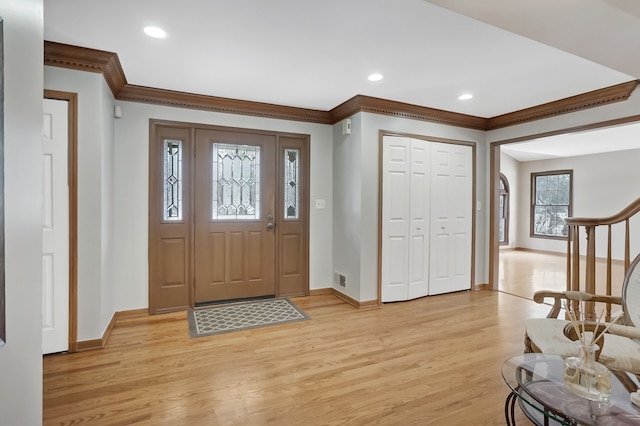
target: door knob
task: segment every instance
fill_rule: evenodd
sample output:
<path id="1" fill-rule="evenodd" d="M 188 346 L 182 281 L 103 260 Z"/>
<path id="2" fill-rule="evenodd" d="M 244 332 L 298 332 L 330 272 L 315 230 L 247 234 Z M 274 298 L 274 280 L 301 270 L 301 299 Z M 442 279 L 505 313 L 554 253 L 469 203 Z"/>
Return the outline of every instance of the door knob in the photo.
<path id="1" fill-rule="evenodd" d="M 268 223 L 267 224 L 267 228 L 270 229 L 274 227 L 274 223 L 270 222 Z"/>

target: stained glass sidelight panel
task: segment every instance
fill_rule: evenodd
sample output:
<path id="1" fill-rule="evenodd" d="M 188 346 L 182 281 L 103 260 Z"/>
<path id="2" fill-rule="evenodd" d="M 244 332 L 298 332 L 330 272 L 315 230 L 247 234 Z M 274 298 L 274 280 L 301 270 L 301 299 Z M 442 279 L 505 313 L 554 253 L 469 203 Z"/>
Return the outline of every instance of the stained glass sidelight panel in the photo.
<path id="1" fill-rule="evenodd" d="M 176 140 L 164 139 L 164 194 L 163 198 L 164 202 L 164 221 L 181 221 L 183 217 L 182 192 L 182 158 L 183 152 L 182 141 Z"/>
<path id="2" fill-rule="evenodd" d="M 213 143 L 212 174 L 212 220 L 253 220 L 260 219 L 260 147 L 241 145 Z"/>
<path id="3" fill-rule="evenodd" d="M 285 219 L 299 219 L 299 150 L 295 149 L 285 149 L 284 157 L 284 184 L 284 215 Z"/>

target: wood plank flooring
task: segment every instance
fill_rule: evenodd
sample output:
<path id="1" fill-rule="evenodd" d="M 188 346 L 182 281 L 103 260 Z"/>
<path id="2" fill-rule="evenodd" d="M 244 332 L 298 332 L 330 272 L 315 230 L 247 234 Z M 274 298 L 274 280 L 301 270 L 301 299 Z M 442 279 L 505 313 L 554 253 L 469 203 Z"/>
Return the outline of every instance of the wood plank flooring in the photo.
<path id="1" fill-rule="evenodd" d="M 501 250 L 499 256 L 499 280 L 498 287 L 500 291 L 531 299 L 537 290 L 549 290 L 562 291 L 566 290 L 566 255 L 524 250 Z M 612 295 L 621 295 L 624 272 L 624 266 L 622 261 L 614 260 L 612 264 Z M 605 295 L 606 287 L 606 261 L 599 257 L 596 261 L 596 293 Z M 581 282 L 584 282 L 585 273 L 584 258 L 581 263 Z"/>
<path id="2" fill-rule="evenodd" d="M 428 297 L 408 302 L 386 304 L 380 308 L 358 310 L 331 295 L 322 295 L 291 299 L 313 319 L 307 321 L 194 339 L 190 339 L 185 312 L 117 320 L 106 349 L 81 353 L 44 356 L 44 425 L 100 424 L 104 425 L 504 425 L 504 403 L 508 390 L 501 376 L 501 365 L 506 358 L 523 352 L 524 318 L 545 316 L 549 308 L 526 299 L 495 291 L 475 291 Z M 530 424 L 521 414 L 519 424 Z"/>

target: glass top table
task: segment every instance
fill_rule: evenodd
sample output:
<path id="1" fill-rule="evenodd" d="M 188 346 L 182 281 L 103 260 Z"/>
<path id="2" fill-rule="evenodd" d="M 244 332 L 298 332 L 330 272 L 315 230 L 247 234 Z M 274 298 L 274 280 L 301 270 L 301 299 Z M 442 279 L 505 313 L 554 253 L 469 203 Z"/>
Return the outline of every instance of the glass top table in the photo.
<path id="1" fill-rule="evenodd" d="M 505 403 L 505 414 L 507 425 L 515 425 L 515 405 L 517 401 L 525 415 L 536 425 L 640 425 L 640 407 L 631 403 L 630 393 L 638 390 L 636 383 L 628 373 L 611 371 L 611 400 L 605 403 L 588 400 L 572 393 L 564 386 L 563 375 L 563 358 L 557 355 L 531 353 L 512 357 L 505 361 L 502 368 L 502 375 L 511 392 Z"/>

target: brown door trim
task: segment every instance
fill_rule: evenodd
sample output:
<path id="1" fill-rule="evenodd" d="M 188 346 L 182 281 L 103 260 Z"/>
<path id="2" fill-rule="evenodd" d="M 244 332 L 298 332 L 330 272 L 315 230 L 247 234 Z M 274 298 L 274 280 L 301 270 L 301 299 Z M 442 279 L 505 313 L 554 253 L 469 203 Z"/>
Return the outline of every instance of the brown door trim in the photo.
<path id="1" fill-rule="evenodd" d="M 78 233 L 77 224 L 77 208 L 78 204 L 77 189 L 78 161 L 77 157 L 78 133 L 78 110 L 77 93 L 49 90 L 44 90 L 44 98 L 49 99 L 63 100 L 68 102 L 68 174 L 69 196 L 69 309 L 68 320 L 69 324 L 68 341 L 68 352 L 77 352 L 77 321 L 78 287 L 77 237 Z"/>
<path id="2" fill-rule="evenodd" d="M 311 206 L 309 197 L 310 187 L 309 183 L 310 171 L 310 135 L 296 135 L 279 133 L 277 137 L 276 166 L 276 215 L 278 220 L 276 228 L 276 295 L 297 296 L 309 296 L 309 219 Z M 284 189 L 286 185 L 283 172 L 285 168 L 285 153 L 287 149 L 297 151 L 301 165 L 298 186 L 300 200 L 298 204 L 299 214 L 298 218 L 285 218 Z M 292 261 L 295 257 L 296 261 Z"/>
<path id="3" fill-rule="evenodd" d="M 172 129 L 188 130 L 189 136 L 185 134 L 184 139 L 190 146 L 195 145 L 195 129 L 276 136 L 276 156 L 284 155 L 284 149 L 292 146 L 300 148 L 301 169 L 300 180 L 302 185 L 300 192 L 301 222 L 296 231 L 302 241 L 300 245 L 300 267 L 294 271 L 289 264 L 284 265 L 282 261 L 283 235 L 284 226 L 276 221 L 276 239 L 275 286 L 276 296 L 297 296 L 309 294 L 309 224 L 310 141 L 310 135 L 245 128 L 230 127 L 164 120 L 150 119 L 149 124 L 149 243 L 149 314 L 186 308 L 182 305 L 171 306 L 159 303 L 156 296 L 159 276 L 158 270 L 163 262 L 158 258 L 161 254 L 156 246 L 160 224 L 157 207 L 162 195 L 158 192 L 160 182 L 156 175 L 159 167 L 158 159 L 159 153 L 156 145 L 163 130 L 170 133 Z M 194 191 L 194 167 L 184 167 L 184 178 L 189 180 L 184 189 L 185 209 L 185 215 L 189 215 L 189 231 L 179 238 L 184 238 L 187 246 L 185 264 L 188 270 L 184 275 L 189 294 L 184 294 L 188 299 L 191 307 L 195 306 L 195 283 L 194 276 L 195 266 L 193 253 L 195 241 L 195 229 L 193 218 L 195 196 Z M 276 205 L 284 204 L 283 195 L 284 188 L 281 177 L 276 177 L 276 184 L 283 188 L 276 188 Z M 285 276 L 291 281 L 299 277 L 301 283 L 294 292 L 291 286 L 281 287 L 280 280 Z M 293 238 L 289 233 L 286 243 L 290 243 Z M 283 160 L 276 160 L 276 166 L 280 166 Z M 195 152 L 190 147 L 188 156 Z"/>

